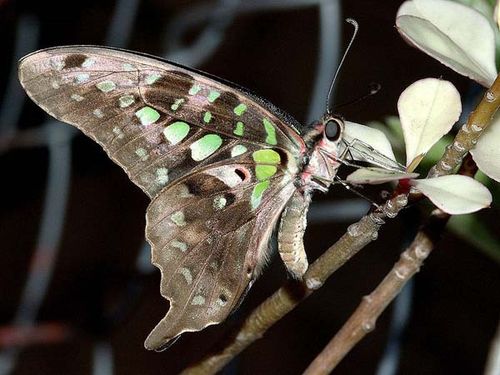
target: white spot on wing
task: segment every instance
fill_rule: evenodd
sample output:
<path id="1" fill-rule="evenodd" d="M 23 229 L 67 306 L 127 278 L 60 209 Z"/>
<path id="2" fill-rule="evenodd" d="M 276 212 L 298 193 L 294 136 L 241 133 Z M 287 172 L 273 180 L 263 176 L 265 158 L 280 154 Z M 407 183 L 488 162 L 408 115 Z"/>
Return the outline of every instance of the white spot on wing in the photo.
<path id="1" fill-rule="evenodd" d="M 314 290 L 318 289 L 321 287 L 322 283 L 319 279 L 315 278 L 310 278 L 306 280 L 306 284 L 309 289 Z"/>
<path id="2" fill-rule="evenodd" d="M 81 84 L 87 82 L 89 80 L 90 76 L 88 73 L 80 73 L 75 76 L 75 82 L 79 84 Z"/>
<path id="3" fill-rule="evenodd" d="M 122 96 L 118 99 L 120 108 L 124 108 L 127 107 L 134 103 L 135 100 L 133 96 L 131 95 L 126 95 Z"/>
<path id="4" fill-rule="evenodd" d="M 245 146 L 241 145 L 235 145 L 231 150 L 231 157 L 235 157 L 245 153 L 247 150 L 247 148 Z"/>
<path id="5" fill-rule="evenodd" d="M 189 192 L 189 189 L 187 185 L 183 184 L 179 184 L 178 188 L 179 192 L 179 196 L 182 198 L 189 198 L 195 196 Z"/>
<path id="6" fill-rule="evenodd" d="M 85 98 L 80 95 L 76 94 L 72 94 L 71 96 L 71 100 L 72 99 L 78 102 L 79 102 L 83 100 L 85 100 L 83 99 Z"/>
<path id="7" fill-rule="evenodd" d="M 227 300 L 228 299 L 224 298 L 219 297 L 216 302 L 221 306 L 225 306 L 227 304 Z"/>
<path id="8" fill-rule="evenodd" d="M 132 65 L 133 64 L 128 63 L 124 63 L 123 65 L 123 69 L 126 71 L 133 71 L 137 69 Z"/>
<path id="9" fill-rule="evenodd" d="M 138 148 L 135 152 L 138 157 L 143 161 L 147 160 L 149 157 L 148 153 L 147 152 L 144 148 Z"/>
<path id="10" fill-rule="evenodd" d="M 177 240 L 173 240 L 171 243 L 171 246 L 178 249 L 183 252 L 185 252 L 187 249 L 187 244 L 183 242 Z"/>
<path id="11" fill-rule="evenodd" d="M 179 269 L 179 271 L 184 277 L 188 285 L 190 285 L 192 282 L 192 275 L 189 269 L 184 267 L 183 267 Z M 193 301 L 194 303 L 194 298 Z"/>
<path id="12" fill-rule="evenodd" d="M 191 304 L 194 305 L 203 305 L 205 302 L 205 298 L 203 296 L 199 295 L 196 295 L 192 300 Z"/>
<path id="13" fill-rule="evenodd" d="M 50 60 L 50 64 L 52 68 L 59 71 L 63 69 L 64 67 L 64 63 L 60 60 L 57 58 L 53 58 Z"/>
<path id="14" fill-rule="evenodd" d="M 226 198 L 223 196 L 216 196 L 213 201 L 213 205 L 214 209 L 219 210 L 223 209 L 226 206 L 227 202 Z"/>
<path id="15" fill-rule="evenodd" d="M 84 62 L 83 62 L 81 66 L 85 68 L 88 68 L 95 64 L 95 59 L 88 57 L 87 57 Z"/>
<path id="16" fill-rule="evenodd" d="M 107 93 L 114 90 L 116 88 L 116 84 L 112 81 L 110 80 L 106 80 L 96 84 L 96 87 L 101 91 L 105 93 Z"/>
<path id="17" fill-rule="evenodd" d="M 168 172 L 170 171 L 166 168 L 162 167 L 163 168 L 158 168 L 156 171 L 156 180 L 159 184 L 163 185 L 167 183 L 168 183 L 169 179 Z"/>
<path id="18" fill-rule="evenodd" d="M 116 135 L 118 139 L 121 139 L 125 137 L 123 136 L 125 136 L 123 132 L 120 128 L 115 126 L 112 131 Z"/>
<path id="19" fill-rule="evenodd" d="M 184 213 L 181 211 L 175 211 L 171 216 L 172 223 L 173 222 L 178 226 L 185 226 L 186 224 Z"/>
<path id="20" fill-rule="evenodd" d="M 226 167 L 218 167 L 220 168 L 215 168 L 207 171 L 206 173 L 215 177 L 224 182 L 227 186 L 232 188 L 236 186 L 242 182 L 242 180 L 240 176 L 235 173 L 237 172 L 227 170 L 230 168 Z"/>
<path id="21" fill-rule="evenodd" d="M 101 112 L 103 111 L 99 109 L 95 109 L 93 112 L 94 115 L 98 118 L 103 118 L 104 116 L 103 112 Z"/>

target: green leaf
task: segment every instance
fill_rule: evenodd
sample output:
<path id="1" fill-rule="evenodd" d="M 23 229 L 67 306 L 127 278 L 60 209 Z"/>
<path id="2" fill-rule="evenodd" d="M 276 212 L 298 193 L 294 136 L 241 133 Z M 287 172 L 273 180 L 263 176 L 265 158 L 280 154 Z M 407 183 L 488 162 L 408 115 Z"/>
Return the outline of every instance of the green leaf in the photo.
<path id="1" fill-rule="evenodd" d="M 500 240 L 494 236 L 494 234 L 478 219 L 477 215 L 460 215 L 452 217 L 449 222 L 448 227 L 453 233 L 476 247 L 493 260 L 500 264 Z"/>

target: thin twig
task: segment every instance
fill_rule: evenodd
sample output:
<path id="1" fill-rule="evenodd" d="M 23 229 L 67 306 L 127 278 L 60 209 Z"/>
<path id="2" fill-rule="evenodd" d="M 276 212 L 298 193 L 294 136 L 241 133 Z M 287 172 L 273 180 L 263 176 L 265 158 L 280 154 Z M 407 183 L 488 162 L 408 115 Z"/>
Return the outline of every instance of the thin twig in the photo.
<path id="1" fill-rule="evenodd" d="M 304 283 L 299 284 L 291 282 L 287 283 L 255 309 L 242 325 L 237 333 L 233 334 L 225 348 L 207 356 L 200 362 L 185 370 L 182 374 L 213 374 L 225 366 L 230 360 L 263 335 L 270 327 L 294 308 L 314 291 L 322 286 L 326 279 L 373 239 L 375 239 L 385 217 L 394 217 L 407 203 L 407 195 L 399 195 L 387 201 L 382 208 L 361 219 L 358 223 L 351 225 L 349 230 L 314 263 L 310 267 L 304 278 Z M 359 338 L 353 341 L 339 340 L 345 345 L 345 349 L 339 351 L 338 361 L 333 357 L 326 360 L 320 358 L 319 362 L 336 364 L 368 332 L 373 329 L 375 320 L 398 293 L 405 284 L 418 270 L 423 261 L 432 249 L 433 241 L 425 231 L 421 231 L 388 276 L 382 283 L 382 292 L 374 291 L 380 304 L 364 303 L 357 309 L 373 313 L 373 321 L 363 319 L 366 324 L 357 331 Z M 500 105 L 500 78 L 497 78 L 475 111 L 471 113 L 469 120 L 458 133 L 452 147 L 448 148 L 437 165 L 446 166 L 444 170 L 436 168 L 434 176 L 449 174 L 460 164 L 470 148 L 476 144 L 478 139 Z M 450 216 L 436 209 L 430 219 L 433 227 L 438 228 L 445 225 Z M 473 175 L 477 169 L 473 160 L 469 157 L 461 170 L 462 174 Z M 344 335 L 350 332 L 353 324 L 358 324 L 357 315 L 353 315 L 354 323 L 350 319 L 337 335 Z M 464 153 L 457 156 L 457 152 Z M 331 356 L 327 350 L 327 357 Z M 354 237 L 353 232 L 359 235 Z M 450 168 L 446 167 L 449 162 Z"/>
<path id="2" fill-rule="evenodd" d="M 439 236 L 431 235 L 432 230 L 439 232 L 449 219 L 449 215 L 437 208 L 432 214 L 428 223 L 417 235 L 412 243 L 401 255 L 399 260 L 383 280 L 371 294 L 364 297 L 362 302 L 335 336 L 309 366 L 303 375 L 312 375 L 329 374 L 345 356 L 366 334 L 374 330 L 377 319 L 389 304 L 395 298 L 410 279 L 417 273 L 421 266 L 432 250 Z"/>
<path id="3" fill-rule="evenodd" d="M 418 271 L 438 241 L 450 217 L 451 216 L 436 208 L 431 214 L 427 222 L 417 234 L 410 246 L 403 252 L 399 260 L 384 279 L 370 295 L 364 297 L 362 302 L 339 331 L 309 366 L 303 375 L 316 375 L 329 374 L 345 356 L 365 335 L 373 330 L 378 318 L 389 304 L 399 293 L 406 284 Z M 460 130 L 452 144 L 445 153 L 434 169 L 433 176 L 450 174 L 456 167 L 451 161 L 461 164 L 459 174 L 473 177 L 477 171 L 477 166 L 468 152 L 474 146 L 496 112 L 500 104 L 500 75 L 485 95 L 475 111 L 471 113 L 467 122 L 471 131 L 467 131 L 467 124 Z M 458 151 L 456 144 L 464 145 L 467 149 Z M 438 165 L 449 165 L 444 170 Z"/>
<path id="4" fill-rule="evenodd" d="M 321 287 L 328 277 L 332 274 L 360 250 L 376 238 L 379 230 L 387 217 L 394 218 L 407 203 L 407 195 L 400 195 L 389 200 L 381 207 L 350 226 L 344 235 L 310 266 L 304 277 L 303 282 L 288 282 L 253 311 L 236 333 L 229 338 L 229 342 L 225 348 L 208 356 L 200 362 L 185 370 L 182 374 L 213 374 L 225 366 L 230 360 L 263 335 L 272 325 L 278 321 L 312 293 Z"/>
<path id="5" fill-rule="evenodd" d="M 252 343 L 263 336 L 266 330 L 288 313 L 315 290 L 321 287 L 325 280 L 361 249 L 376 238 L 378 232 L 386 217 L 394 218 L 406 204 L 408 196 L 404 194 L 390 199 L 379 209 L 364 217 L 357 223 L 351 225 L 345 234 L 309 267 L 302 283 L 288 282 L 253 311 L 236 333 L 233 333 L 225 347 L 207 356 L 201 361 L 183 371 L 184 375 L 213 374 L 225 366 L 228 362 Z M 449 174 L 457 167 L 470 149 L 476 144 L 479 137 L 497 110 L 500 103 L 500 77 L 498 77 L 487 92 L 474 112 L 472 112 L 466 125 L 461 128 L 452 145 L 447 150 L 432 172 L 432 177 Z M 365 301 L 360 308 L 380 314 L 397 294 L 405 282 L 416 272 L 432 248 L 433 240 L 424 231 L 419 233 L 397 265 L 398 275 L 394 270 L 387 276 L 392 282 L 384 280 L 382 285 L 389 285 L 393 292 L 389 290 L 375 291 L 378 301 L 382 303 L 376 306 Z M 375 320 L 371 321 L 364 319 L 365 325 L 359 332 L 363 333 L 358 340 L 352 341 L 340 340 L 347 345 L 344 355 L 368 332 L 373 328 Z M 448 219 L 448 215 L 436 209 L 430 219 L 437 222 L 432 226 L 439 227 L 439 221 L 444 225 Z M 351 318 L 339 333 L 350 335 Z M 379 315 L 372 315 L 375 319 Z"/>
<path id="6" fill-rule="evenodd" d="M 490 123 L 493 117 L 497 111 L 500 104 L 500 76 L 497 77 L 490 89 L 486 91 L 481 101 L 473 112 L 471 112 L 466 123 L 460 129 L 452 143 L 448 145 L 443 156 L 430 171 L 428 177 L 436 177 L 452 173 L 461 163 L 463 159 L 470 149 L 474 148 L 480 136 Z"/>

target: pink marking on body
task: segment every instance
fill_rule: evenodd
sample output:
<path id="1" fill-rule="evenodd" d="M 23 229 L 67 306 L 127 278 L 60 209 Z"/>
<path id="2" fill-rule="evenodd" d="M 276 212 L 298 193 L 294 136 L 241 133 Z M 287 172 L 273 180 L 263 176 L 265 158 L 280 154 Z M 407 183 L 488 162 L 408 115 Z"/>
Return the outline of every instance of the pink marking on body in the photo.
<path id="1" fill-rule="evenodd" d="M 393 197 L 394 196 L 402 194 L 407 194 L 410 192 L 411 186 L 411 179 L 406 178 L 398 181 L 398 184 L 396 188 L 393 193 Z"/>
<path id="2" fill-rule="evenodd" d="M 301 186 L 305 187 L 310 185 L 310 182 L 312 178 L 312 174 L 309 171 L 305 170 L 300 175 Z M 303 188 L 299 190 L 304 190 Z"/>

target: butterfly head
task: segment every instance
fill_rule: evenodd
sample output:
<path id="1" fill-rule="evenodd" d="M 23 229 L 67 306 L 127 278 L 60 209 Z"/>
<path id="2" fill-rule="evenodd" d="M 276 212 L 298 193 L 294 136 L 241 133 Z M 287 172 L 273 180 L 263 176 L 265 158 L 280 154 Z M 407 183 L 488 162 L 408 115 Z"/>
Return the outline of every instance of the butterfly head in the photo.
<path id="1" fill-rule="evenodd" d="M 342 140 L 345 125 L 343 120 L 338 116 L 326 114 L 322 119 L 312 125 L 311 130 L 306 134 L 305 138 L 310 150 L 310 156 L 307 165 L 304 170 L 303 176 L 303 180 L 306 185 L 311 188 L 323 191 L 327 191 L 334 179 L 340 164 L 339 157 L 340 144 Z"/>
<path id="2" fill-rule="evenodd" d="M 336 148 L 338 144 L 341 141 L 345 126 L 343 119 L 337 116 L 331 115 L 326 115 L 321 121 L 320 123 L 323 128 L 323 136 L 325 140 L 325 144 L 332 146 L 334 144 Z"/>

